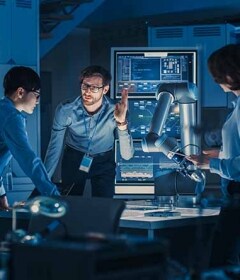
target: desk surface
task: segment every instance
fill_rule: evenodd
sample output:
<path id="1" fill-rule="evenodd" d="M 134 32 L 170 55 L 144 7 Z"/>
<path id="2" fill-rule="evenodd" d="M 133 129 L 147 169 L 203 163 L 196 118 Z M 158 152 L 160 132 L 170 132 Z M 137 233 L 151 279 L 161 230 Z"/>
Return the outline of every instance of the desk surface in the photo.
<path id="1" fill-rule="evenodd" d="M 164 211 L 167 212 L 163 209 L 154 209 L 150 208 L 148 210 L 147 206 L 141 207 L 138 205 L 135 207 L 126 208 L 123 212 L 120 221 L 119 226 L 122 228 L 130 228 L 151 230 L 167 228 L 180 227 L 182 226 L 193 225 L 199 222 L 208 223 L 214 223 L 219 215 L 220 208 L 209 208 L 203 209 L 195 208 L 191 208 L 175 207 L 172 211 L 180 213 L 179 215 L 173 216 L 165 216 Z M 12 211 L 7 212 L 5 211 L 0 211 L 0 218 L 12 218 Z M 156 212 L 155 211 L 163 213 L 163 217 L 145 216 L 148 213 Z M 29 219 L 29 213 L 18 213 L 18 219 Z"/>
<path id="2" fill-rule="evenodd" d="M 149 230 L 166 228 L 184 226 L 189 225 L 193 225 L 199 222 L 207 223 L 211 223 L 215 222 L 219 213 L 220 209 L 218 208 L 208 208 L 204 209 L 194 208 L 186 208 L 176 207 L 172 211 L 180 213 L 179 215 L 173 216 L 168 216 L 166 217 L 163 212 L 163 217 L 155 216 L 146 216 L 146 214 L 157 210 L 138 210 L 136 207 L 136 211 L 134 208 L 124 210 L 120 220 L 120 227 L 127 228 L 145 229 Z M 164 212 L 165 210 L 159 209 L 158 211 Z"/>

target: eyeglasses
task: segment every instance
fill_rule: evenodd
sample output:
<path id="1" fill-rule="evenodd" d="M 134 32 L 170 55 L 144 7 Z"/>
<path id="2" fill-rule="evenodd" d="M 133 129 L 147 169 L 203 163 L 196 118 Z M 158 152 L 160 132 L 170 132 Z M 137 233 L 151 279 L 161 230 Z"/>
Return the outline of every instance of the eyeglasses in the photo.
<path id="1" fill-rule="evenodd" d="M 91 89 L 89 90 L 93 93 L 98 93 L 100 89 L 102 89 L 104 86 L 105 85 L 101 86 L 96 86 L 83 83 L 81 85 L 81 90 L 87 91 L 85 90 Z"/>
<path id="2" fill-rule="evenodd" d="M 39 91 L 31 91 L 34 95 L 37 101 L 38 99 L 39 101 L 40 95 Z"/>
<path id="3" fill-rule="evenodd" d="M 23 88 L 26 92 L 27 93 L 33 93 L 33 94 L 35 97 L 37 101 L 40 97 L 40 91 L 38 90 L 33 90 L 35 89 L 30 90 Z"/>

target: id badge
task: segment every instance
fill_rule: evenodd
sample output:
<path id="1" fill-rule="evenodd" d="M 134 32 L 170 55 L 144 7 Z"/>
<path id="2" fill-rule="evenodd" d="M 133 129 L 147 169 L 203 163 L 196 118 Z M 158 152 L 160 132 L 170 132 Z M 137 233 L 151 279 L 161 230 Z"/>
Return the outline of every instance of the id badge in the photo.
<path id="1" fill-rule="evenodd" d="M 91 156 L 85 154 L 82 159 L 81 163 L 80 164 L 79 170 L 83 171 L 87 173 L 89 172 L 93 159 Z"/>

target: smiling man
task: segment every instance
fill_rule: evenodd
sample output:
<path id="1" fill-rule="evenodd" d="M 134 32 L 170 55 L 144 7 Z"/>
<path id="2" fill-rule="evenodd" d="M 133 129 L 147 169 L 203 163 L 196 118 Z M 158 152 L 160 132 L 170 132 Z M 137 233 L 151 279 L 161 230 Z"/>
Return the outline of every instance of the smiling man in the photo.
<path id="1" fill-rule="evenodd" d="M 80 79 L 80 96 L 72 100 L 66 101 L 60 104 L 56 109 L 51 138 L 46 155 L 45 161 L 45 165 L 49 175 L 52 176 L 59 161 L 63 146 L 64 150 L 62 162 L 62 178 L 63 192 L 73 195 L 82 195 L 84 190 L 86 180 L 90 178 L 92 186 L 92 195 L 100 197 L 113 197 L 114 193 L 115 166 L 114 151 L 114 140 L 118 137 L 120 144 L 120 148 L 121 154 L 124 159 L 130 159 L 133 155 L 133 149 L 132 138 L 129 132 L 127 119 L 128 99 L 128 90 L 123 90 L 121 101 L 116 104 L 106 95 L 109 90 L 111 75 L 107 70 L 100 66 L 89 66 L 81 72 Z"/>
<path id="2" fill-rule="evenodd" d="M 9 207 L 3 183 L 2 174 L 13 156 L 19 164 L 22 169 L 25 173 L 32 181 L 40 194 L 45 195 L 60 195 L 55 185 L 50 180 L 47 174 L 44 166 L 40 158 L 36 156 L 29 143 L 25 125 L 25 117 L 22 112 L 32 114 L 39 101 L 40 93 L 40 79 L 37 73 L 30 68 L 22 66 L 17 66 L 9 70 L 5 76 L 3 81 L 4 95 L 5 95 L 0 101 L 0 171 L 0 209 L 5 209 L 6 211 Z"/>

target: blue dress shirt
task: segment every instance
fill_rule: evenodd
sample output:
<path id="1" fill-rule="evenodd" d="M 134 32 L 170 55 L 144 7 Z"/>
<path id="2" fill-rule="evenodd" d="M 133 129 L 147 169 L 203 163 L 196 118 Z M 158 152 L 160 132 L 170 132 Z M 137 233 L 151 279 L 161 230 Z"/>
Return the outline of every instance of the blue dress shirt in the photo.
<path id="1" fill-rule="evenodd" d="M 74 149 L 93 156 L 97 154 L 106 152 L 112 150 L 114 146 L 114 141 L 116 137 L 116 130 L 118 131 L 118 135 L 120 146 L 120 150 L 121 154 L 124 159 L 130 159 L 133 155 L 134 151 L 132 138 L 128 130 L 122 130 L 116 129 L 117 127 L 114 114 L 115 105 L 111 99 L 104 95 L 102 106 L 98 112 L 91 116 L 86 110 L 83 105 L 81 97 L 78 97 L 73 100 L 68 100 L 59 104 L 56 110 L 53 124 L 51 137 L 45 159 L 45 163 L 46 169 L 50 177 L 53 175 L 61 155 L 64 139 L 66 144 Z"/>
<path id="2" fill-rule="evenodd" d="M 219 158 L 214 158 L 210 159 L 210 171 L 219 175 L 222 177 L 222 189 L 225 194 L 227 194 L 226 188 L 228 184 L 228 180 L 240 181 L 240 96 L 236 100 L 236 105 L 234 109 L 224 124 L 222 130 L 222 149 L 219 155 Z"/>
<path id="3" fill-rule="evenodd" d="M 35 186 L 42 195 L 60 195 L 56 187 L 50 180 L 48 176 L 44 166 L 40 158 L 36 156 L 29 143 L 25 125 L 25 118 L 23 114 L 16 109 L 12 101 L 6 97 L 5 97 L 0 100 L 0 120 L 1 118 L 0 127 L 0 176 L 2 176 L 4 170 L 9 163 L 12 157 L 13 156 L 27 176 L 30 178 Z M 4 195 L 5 191 L 2 183 L 0 186 L 0 195 Z M 0 184 L 2 181 L 0 179 Z"/>

